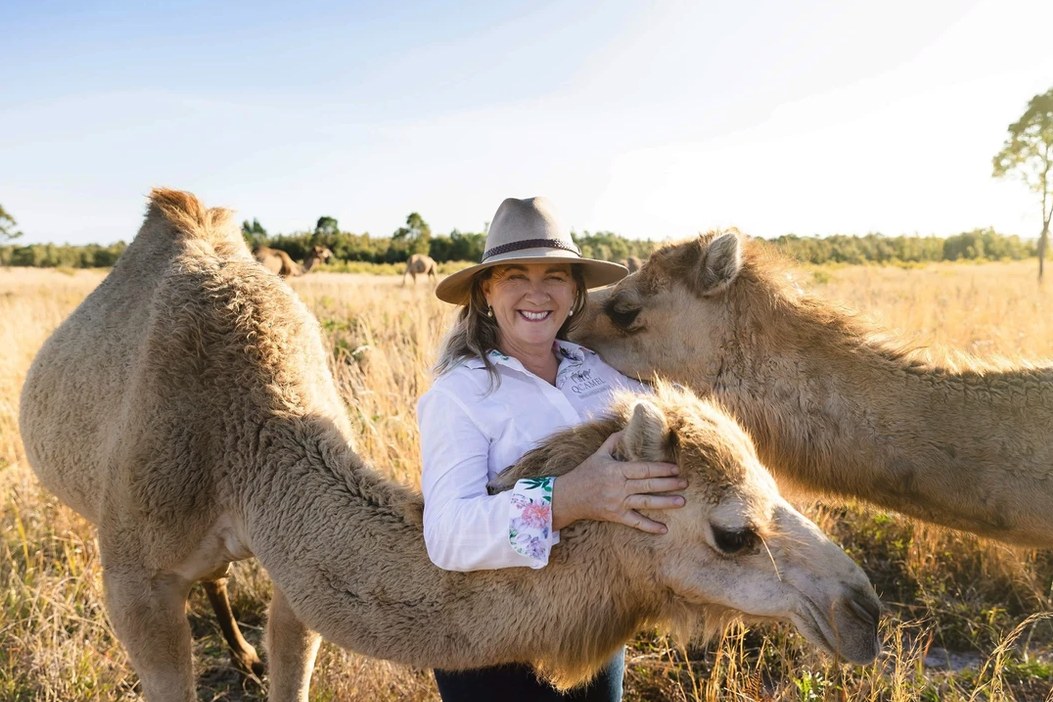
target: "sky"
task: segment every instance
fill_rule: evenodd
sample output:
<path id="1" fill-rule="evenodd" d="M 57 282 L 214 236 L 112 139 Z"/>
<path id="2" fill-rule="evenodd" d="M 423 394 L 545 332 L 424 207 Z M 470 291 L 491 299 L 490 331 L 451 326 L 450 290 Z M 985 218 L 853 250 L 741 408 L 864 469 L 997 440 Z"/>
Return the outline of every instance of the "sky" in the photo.
<path id="1" fill-rule="evenodd" d="M 130 1 L 4 0 L 0 8 L 0 203 L 17 221 L 25 242 L 109 243 L 135 236 L 152 186 L 193 191 L 205 204 L 235 209 L 239 220 L 256 218 L 271 234 L 310 230 L 321 215 L 336 217 L 342 230 L 387 237 L 418 211 L 436 233 L 483 230 L 505 197 L 548 196 L 569 229 L 662 240 L 731 225 L 757 236 L 885 233 L 946 236 L 982 227 L 1033 238 L 1041 228 L 1039 199 L 1019 181 L 991 178 L 992 158 L 1032 96 L 1053 88 L 1053 3 L 1048 0 L 747 0 L 732 2 L 663 0 L 406 2 Z"/>

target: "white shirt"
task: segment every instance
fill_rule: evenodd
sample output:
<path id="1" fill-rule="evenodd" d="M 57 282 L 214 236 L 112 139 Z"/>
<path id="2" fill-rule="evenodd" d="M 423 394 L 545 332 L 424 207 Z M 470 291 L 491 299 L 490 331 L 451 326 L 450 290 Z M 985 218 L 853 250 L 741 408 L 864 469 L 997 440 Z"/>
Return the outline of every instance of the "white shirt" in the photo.
<path id="1" fill-rule="evenodd" d="M 488 358 L 494 363 L 500 382 L 491 390 L 491 377 L 481 359 L 468 359 L 440 376 L 417 403 L 423 461 L 421 484 L 424 501 L 424 536 L 430 559 L 442 569 L 464 571 L 520 566 L 539 568 L 547 564 L 549 551 L 558 540 L 558 532 L 551 534 L 541 552 L 532 556 L 516 551 L 510 539 L 510 521 L 516 513 L 512 506 L 513 490 L 489 496 L 486 489 L 488 481 L 517 462 L 522 455 L 556 432 L 596 417 L 608 408 L 615 390 L 648 391 L 645 385 L 624 376 L 601 360 L 594 351 L 557 339 L 560 361 L 554 386 L 525 369 L 519 361 L 493 350 Z"/>

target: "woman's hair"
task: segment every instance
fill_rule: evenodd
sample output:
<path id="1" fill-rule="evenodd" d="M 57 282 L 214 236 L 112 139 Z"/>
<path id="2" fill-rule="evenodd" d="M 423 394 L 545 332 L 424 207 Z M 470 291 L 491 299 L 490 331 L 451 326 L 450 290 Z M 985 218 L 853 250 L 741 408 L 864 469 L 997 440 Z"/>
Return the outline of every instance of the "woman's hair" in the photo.
<path id="1" fill-rule="evenodd" d="M 498 266 L 494 266 L 481 271 L 472 279 L 468 304 L 461 307 L 457 314 L 457 319 L 441 343 L 439 356 L 434 369 L 435 375 L 440 375 L 450 370 L 463 360 L 474 358 L 480 359 L 484 364 L 491 380 L 491 390 L 500 382 L 495 367 L 488 355 L 489 350 L 497 348 L 499 330 L 495 318 L 488 316 L 488 307 L 483 291 L 483 283 L 490 278 Z M 585 307 L 587 291 L 583 268 L 579 265 L 571 264 L 571 276 L 576 285 L 576 292 L 571 314 L 558 331 L 556 337 L 565 340 Z"/>

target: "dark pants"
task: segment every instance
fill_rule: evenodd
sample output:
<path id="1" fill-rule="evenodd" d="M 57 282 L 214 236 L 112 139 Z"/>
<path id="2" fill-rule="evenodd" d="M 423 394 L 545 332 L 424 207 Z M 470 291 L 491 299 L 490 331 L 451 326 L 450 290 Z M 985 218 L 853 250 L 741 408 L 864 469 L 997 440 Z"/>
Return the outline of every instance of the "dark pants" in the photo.
<path id="1" fill-rule="evenodd" d="M 620 702 L 622 698 L 622 683 L 624 672 L 624 649 L 617 653 L 598 675 L 585 685 L 574 688 L 562 694 L 545 682 L 538 679 L 533 667 L 525 664 L 513 664 L 462 671 L 447 671 L 436 669 L 434 673 L 441 699 L 446 702 Z"/>

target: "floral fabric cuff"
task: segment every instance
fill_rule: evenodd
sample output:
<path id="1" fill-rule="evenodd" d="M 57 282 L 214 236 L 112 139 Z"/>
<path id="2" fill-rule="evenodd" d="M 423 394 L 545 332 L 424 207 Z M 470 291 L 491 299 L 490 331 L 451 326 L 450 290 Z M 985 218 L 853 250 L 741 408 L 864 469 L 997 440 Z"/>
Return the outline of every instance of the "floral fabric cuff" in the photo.
<path id="1" fill-rule="evenodd" d="M 539 478 L 525 478 L 517 481 L 511 492 L 509 531 L 509 540 L 513 550 L 531 560 L 530 567 L 541 568 L 547 564 L 552 542 L 552 494 L 554 479 L 553 475 Z"/>

